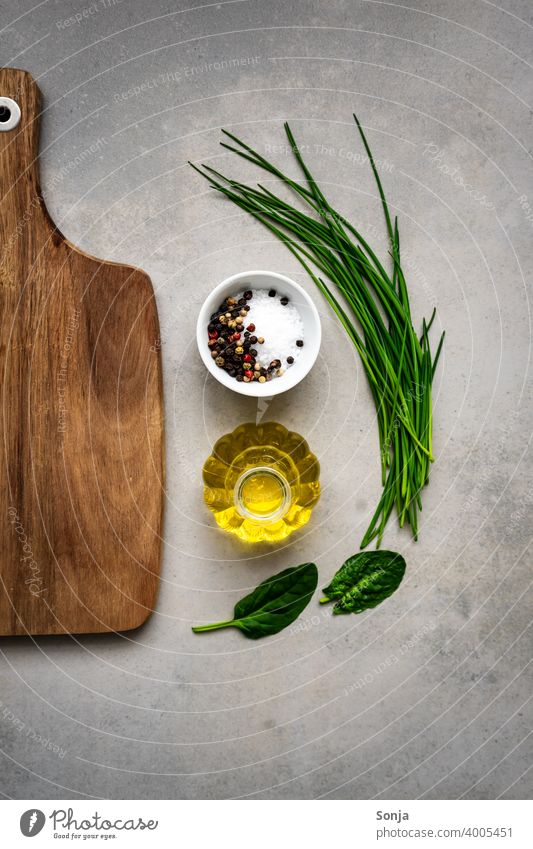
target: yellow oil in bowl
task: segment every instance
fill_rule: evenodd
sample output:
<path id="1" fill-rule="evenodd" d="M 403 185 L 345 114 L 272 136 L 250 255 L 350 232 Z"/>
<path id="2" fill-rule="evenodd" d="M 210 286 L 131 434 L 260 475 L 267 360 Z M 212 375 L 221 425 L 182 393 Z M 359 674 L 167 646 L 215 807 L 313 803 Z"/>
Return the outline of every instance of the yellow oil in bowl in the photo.
<path id="1" fill-rule="evenodd" d="M 274 422 L 258 425 L 247 423 L 218 440 L 203 469 L 204 499 L 220 527 L 247 542 L 267 541 L 279 542 L 307 523 L 320 494 L 319 463 L 303 437 Z"/>

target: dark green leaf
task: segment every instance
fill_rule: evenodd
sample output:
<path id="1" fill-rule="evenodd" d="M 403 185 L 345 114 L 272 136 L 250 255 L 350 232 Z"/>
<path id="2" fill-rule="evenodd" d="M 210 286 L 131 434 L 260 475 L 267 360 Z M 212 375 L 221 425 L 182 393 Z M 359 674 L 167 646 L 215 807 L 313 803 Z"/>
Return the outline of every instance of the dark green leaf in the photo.
<path id="1" fill-rule="evenodd" d="M 318 578 L 317 566 L 313 563 L 306 563 L 299 566 L 289 568 L 261 582 L 255 590 L 236 604 L 232 620 L 191 628 L 196 633 L 227 627 L 238 627 L 247 637 L 254 639 L 275 634 L 292 623 L 306 607 L 317 586 Z"/>
<path id="2" fill-rule="evenodd" d="M 398 588 L 404 575 L 406 566 L 404 558 L 399 554 L 384 549 L 375 551 L 361 552 L 347 559 L 328 586 L 323 590 L 324 596 L 320 601 L 322 603 L 337 600 L 333 610 L 333 614 L 358 613 L 376 606 L 388 597 Z"/>

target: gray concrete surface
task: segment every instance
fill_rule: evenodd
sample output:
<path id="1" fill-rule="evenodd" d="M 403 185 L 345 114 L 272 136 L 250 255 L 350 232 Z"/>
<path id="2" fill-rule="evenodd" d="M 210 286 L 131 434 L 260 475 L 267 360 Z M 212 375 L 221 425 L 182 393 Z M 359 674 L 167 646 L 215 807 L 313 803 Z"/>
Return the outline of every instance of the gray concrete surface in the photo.
<path id="1" fill-rule="evenodd" d="M 167 416 L 167 504 L 161 591 L 157 611 L 142 631 L 121 636 L 3 641 L 0 645 L 0 792 L 13 798 L 312 798 L 523 798 L 528 796 L 528 683 L 532 509 L 530 322 L 533 184 L 530 154 L 533 8 L 527 0 L 394 2 L 243 0 L 206 4 L 106 0 L 35 3 L 2 1 L 0 62 L 32 70 L 43 91 L 42 176 L 50 212 L 67 236 L 93 255 L 140 264 L 153 278 L 162 326 Z M 399 214 L 416 318 L 436 308 L 448 338 L 435 389 L 435 461 L 417 545 L 391 521 L 385 544 L 406 554 L 409 569 L 400 590 L 380 608 L 357 617 L 330 618 L 312 602 L 297 627 L 256 644 L 231 631 L 200 637 L 191 634 L 191 623 L 227 617 L 235 601 L 259 580 L 288 565 L 316 558 L 324 584 L 358 544 L 379 493 L 377 435 L 371 402 L 359 364 L 335 321 L 295 260 L 262 229 L 210 192 L 185 161 L 203 160 L 238 175 L 246 170 L 218 147 L 221 126 L 237 131 L 294 172 L 281 126 L 288 119 L 312 166 L 337 204 L 385 250 L 380 207 L 350 116 L 355 109 L 366 127 L 391 202 Z M 212 286 L 230 273 L 255 266 L 291 274 L 313 294 L 323 317 L 324 345 L 316 369 L 297 389 L 273 401 L 266 414 L 304 433 L 322 461 L 323 498 L 308 529 L 277 551 L 249 551 L 218 531 L 202 503 L 200 467 L 218 435 L 257 414 L 256 403 L 230 394 L 207 378 L 194 346 L 196 311 Z"/>

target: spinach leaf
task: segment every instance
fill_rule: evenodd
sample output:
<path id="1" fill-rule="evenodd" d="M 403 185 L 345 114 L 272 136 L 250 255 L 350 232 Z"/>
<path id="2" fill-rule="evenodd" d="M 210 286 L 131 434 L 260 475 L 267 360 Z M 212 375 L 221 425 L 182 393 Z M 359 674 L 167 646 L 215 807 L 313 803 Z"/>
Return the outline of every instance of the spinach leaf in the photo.
<path id="1" fill-rule="evenodd" d="M 323 591 L 324 597 L 320 599 L 320 603 L 325 603 L 337 599 L 333 609 L 333 614 L 358 613 L 378 605 L 388 597 L 398 588 L 404 575 L 406 566 L 404 558 L 395 552 L 384 550 L 360 552 L 347 559 L 329 584 Z"/>
<path id="2" fill-rule="evenodd" d="M 292 623 L 306 607 L 317 586 L 318 580 L 318 572 L 315 563 L 306 563 L 299 566 L 289 568 L 261 582 L 253 592 L 239 601 L 234 608 L 234 619 L 207 625 L 193 627 L 192 630 L 197 633 L 228 627 L 237 627 L 248 637 L 254 639 L 275 634 Z"/>

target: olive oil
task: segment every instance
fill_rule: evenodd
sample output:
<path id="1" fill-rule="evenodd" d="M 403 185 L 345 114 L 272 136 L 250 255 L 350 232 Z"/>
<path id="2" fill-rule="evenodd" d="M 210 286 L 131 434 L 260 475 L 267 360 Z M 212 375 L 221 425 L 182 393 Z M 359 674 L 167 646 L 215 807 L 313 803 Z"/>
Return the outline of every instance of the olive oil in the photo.
<path id="1" fill-rule="evenodd" d="M 247 542 L 267 541 L 279 542 L 307 523 L 320 494 L 319 463 L 303 437 L 274 422 L 258 425 L 246 423 L 218 440 L 211 455 L 204 464 L 203 472 L 205 501 L 220 527 Z"/>

